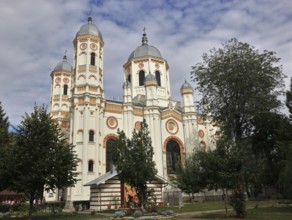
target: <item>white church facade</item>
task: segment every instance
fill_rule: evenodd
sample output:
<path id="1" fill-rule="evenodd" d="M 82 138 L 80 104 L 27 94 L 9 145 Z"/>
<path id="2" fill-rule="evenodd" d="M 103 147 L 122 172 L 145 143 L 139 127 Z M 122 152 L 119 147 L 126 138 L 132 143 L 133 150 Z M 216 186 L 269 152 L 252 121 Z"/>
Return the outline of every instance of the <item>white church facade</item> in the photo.
<path id="1" fill-rule="evenodd" d="M 156 47 L 149 45 L 146 33 L 142 34 L 142 44 L 133 51 L 125 51 L 125 55 L 130 54 L 123 66 L 123 81 L 120 85 L 123 89 L 123 100 L 119 101 L 106 99 L 104 92 L 104 75 L 107 74 L 103 64 L 104 41 L 101 33 L 90 17 L 87 23 L 81 26 L 73 41 L 74 51 L 72 66 L 67 60 L 66 56 L 54 69 L 51 74 L 51 90 L 50 111 L 52 116 L 59 124 L 70 140 L 75 145 L 75 149 L 78 159 L 78 181 L 75 187 L 66 189 L 63 196 L 66 201 L 90 200 L 90 187 L 84 185 L 112 170 L 111 149 L 113 141 L 117 136 L 117 129 L 123 130 L 129 138 L 134 129 L 139 129 L 141 122 L 145 119 L 150 132 L 154 151 L 154 159 L 159 176 L 167 180 L 175 173 L 176 163 L 182 160 L 196 148 L 213 148 L 218 128 L 210 121 L 202 119 L 196 112 L 194 104 L 194 91 L 189 83 L 183 81 L 180 91 L 182 102 L 171 100 L 171 87 L 169 65 Z M 55 199 L 56 195 L 46 194 L 46 201 Z"/>

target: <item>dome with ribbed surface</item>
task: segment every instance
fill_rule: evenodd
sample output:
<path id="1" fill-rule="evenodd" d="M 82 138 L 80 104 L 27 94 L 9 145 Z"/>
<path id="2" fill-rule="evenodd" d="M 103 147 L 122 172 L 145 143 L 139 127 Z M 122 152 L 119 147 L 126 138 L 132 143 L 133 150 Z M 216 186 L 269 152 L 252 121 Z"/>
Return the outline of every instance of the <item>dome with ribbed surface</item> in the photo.
<path id="1" fill-rule="evenodd" d="M 184 84 L 182 85 L 180 90 L 182 91 L 185 90 L 192 90 L 193 92 L 193 89 L 191 85 L 185 80 Z"/>
<path id="2" fill-rule="evenodd" d="M 157 81 L 154 75 L 150 73 L 145 77 L 145 82 L 157 82 Z"/>
<path id="3" fill-rule="evenodd" d="M 54 71 L 61 71 L 72 72 L 73 68 L 69 62 L 67 60 L 66 54 L 63 59 L 63 61 L 59 62 L 54 69 Z"/>
<path id="4" fill-rule="evenodd" d="M 102 37 L 101 33 L 97 27 L 92 23 L 92 19 L 90 16 L 88 19 L 88 23 L 81 26 L 79 30 L 76 35 L 76 36 L 91 35 L 99 37 L 102 39 Z"/>
<path id="5" fill-rule="evenodd" d="M 150 56 L 158 58 L 163 59 L 160 52 L 156 47 L 148 45 L 148 41 L 147 38 L 146 33 L 143 33 L 142 41 L 142 45 L 136 48 L 130 55 L 128 59 L 128 61 L 132 60 L 133 59 L 146 56 Z"/>

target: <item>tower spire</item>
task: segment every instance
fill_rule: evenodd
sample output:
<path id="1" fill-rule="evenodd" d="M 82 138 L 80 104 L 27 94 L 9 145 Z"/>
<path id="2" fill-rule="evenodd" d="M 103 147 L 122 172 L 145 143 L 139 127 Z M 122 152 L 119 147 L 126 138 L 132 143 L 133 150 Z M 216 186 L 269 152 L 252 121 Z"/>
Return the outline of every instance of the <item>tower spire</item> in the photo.
<path id="1" fill-rule="evenodd" d="M 143 30 L 142 43 L 142 45 L 148 45 L 148 41 L 146 33 L 146 29 L 144 26 Z"/>
<path id="2" fill-rule="evenodd" d="M 67 55 L 66 57 L 67 50 L 65 50 L 64 53 L 63 61 L 67 61 Z"/>

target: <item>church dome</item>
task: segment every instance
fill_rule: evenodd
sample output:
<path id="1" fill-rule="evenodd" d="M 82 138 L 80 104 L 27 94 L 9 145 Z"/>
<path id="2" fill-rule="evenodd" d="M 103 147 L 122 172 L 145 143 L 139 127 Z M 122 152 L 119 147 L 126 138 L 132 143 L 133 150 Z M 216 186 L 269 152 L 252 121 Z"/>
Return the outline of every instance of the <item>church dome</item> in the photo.
<path id="1" fill-rule="evenodd" d="M 66 61 L 68 60 L 67 59 L 66 54 L 63 59 L 63 61 L 59 62 L 54 69 L 54 71 L 61 71 L 72 72 L 73 69 L 70 63 Z"/>
<path id="2" fill-rule="evenodd" d="M 186 93 L 184 92 L 189 93 L 191 92 L 192 94 L 193 90 L 193 89 L 191 85 L 185 80 L 185 81 L 181 87 L 180 91 L 182 92 L 180 93 Z"/>
<path id="3" fill-rule="evenodd" d="M 136 48 L 130 55 L 128 59 L 128 61 L 129 61 L 136 58 L 140 57 L 149 56 L 156 57 L 162 59 L 163 59 L 160 52 L 156 47 L 148 45 L 148 42 L 147 37 L 145 31 L 143 34 L 142 41 L 142 45 Z"/>
<path id="4" fill-rule="evenodd" d="M 77 32 L 76 36 L 91 35 L 99 37 L 102 39 L 102 37 L 101 33 L 97 27 L 97 26 L 92 23 L 92 19 L 90 16 L 88 19 L 88 23 L 81 26 L 78 32 Z"/>
<path id="5" fill-rule="evenodd" d="M 157 81 L 154 75 L 150 73 L 145 77 L 145 82 L 157 82 Z"/>

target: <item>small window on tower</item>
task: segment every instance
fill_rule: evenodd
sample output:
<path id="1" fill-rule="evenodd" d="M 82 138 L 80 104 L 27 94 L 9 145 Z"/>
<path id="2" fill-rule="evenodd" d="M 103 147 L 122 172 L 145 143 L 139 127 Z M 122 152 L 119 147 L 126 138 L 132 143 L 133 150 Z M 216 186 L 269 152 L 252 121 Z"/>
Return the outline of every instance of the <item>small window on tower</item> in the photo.
<path id="1" fill-rule="evenodd" d="M 144 85 L 145 77 L 145 73 L 142 69 L 139 73 L 139 86 L 143 86 Z"/>
<path id="2" fill-rule="evenodd" d="M 94 142 L 94 132 L 95 131 L 91 130 L 89 132 L 89 142 Z"/>
<path id="3" fill-rule="evenodd" d="M 91 63 L 90 64 L 94 66 L 95 66 L 95 53 L 91 53 Z"/>
<path id="4" fill-rule="evenodd" d="M 159 71 L 155 71 L 155 75 L 157 82 L 158 86 L 161 86 L 161 81 L 160 72 Z"/>
<path id="5" fill-rule="evenodd" d="M 68 94 L 68 85 L 64 85 L 64 90 L 63 94 L 66 95 Z"/>
<path id="6" fill-rule="evenodd" d="M 94 167 L 94 163 L 93 160 L 89 160 L 88 163 L 88 172 L 93 172 L 94 168 L 93 170 Z"/>
<path id="7" fill-rule="evenodd" d="M 129 74 L 127 78 L 128 82 L 132 83 L 131 82 L 131 74 Z"/>

